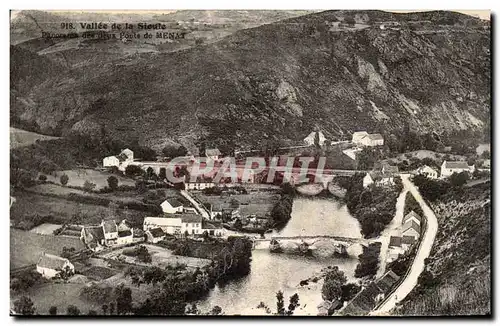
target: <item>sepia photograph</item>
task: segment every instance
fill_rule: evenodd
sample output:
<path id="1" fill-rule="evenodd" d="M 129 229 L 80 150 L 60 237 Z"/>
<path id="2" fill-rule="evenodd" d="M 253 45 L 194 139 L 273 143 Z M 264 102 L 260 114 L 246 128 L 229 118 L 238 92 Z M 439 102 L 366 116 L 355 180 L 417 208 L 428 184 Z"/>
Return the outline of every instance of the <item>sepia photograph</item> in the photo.
<path id="1" fill-rule="evenodd" d="M 358 317 L 492 317 L 491 153 L 492 129 L 492 65 L 491 12 L 487 10 L 333 10 L 10 10 L 10 105 L 10 206 L 9 315 L 15 317 L 40 316 L 121 317 L 217 316 Z"/>

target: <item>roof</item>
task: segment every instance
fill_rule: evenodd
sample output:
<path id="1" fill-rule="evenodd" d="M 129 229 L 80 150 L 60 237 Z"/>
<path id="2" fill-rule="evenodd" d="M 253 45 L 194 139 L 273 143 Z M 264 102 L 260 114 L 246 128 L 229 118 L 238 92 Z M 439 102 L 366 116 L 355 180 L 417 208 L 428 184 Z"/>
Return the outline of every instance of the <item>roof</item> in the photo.
<path id="1" fill-rule="evenodd" d="M 181 219 L 182 223 L 202 223 L 203 219 L 204 218 L 200 215 L 194 214 L 179 214 L 179 216 Z"/>
<path id="2" fill-rule="evenodd" d="M 221 155 L 221 153 L 219 149 L 218 148 L 214 148 L 212 149 L 206 149 L 205 152 L 206 156 L 216 156 Z"/>
<path id="3" fill-rule="evenodd" d="M 368 138 L 371 140 L 383 140 L 383 136 L 381 134 L 375 133 L 377 134 L 368 134 Z"/>
<path id="4" fill-rule="evenodd" d="M 132 234 L 131 230 L 121 230 L 123 231 L 118 231 L 118 236 L 121 237 L 131 236 Z"/>
<path id="5" fill-rule="evenodd" d="M 55 270 L 61 270 L 63 269 L 65 264 L 70 262 L 66 259 L 55 255 L 47 254 L 42 254 L 37 264 L 37 266 L 44 268 L 47 268 Z"/>
<path id="6" fill-rule="evenodd" d="M 99 241 L 104 239 L 104 235 L 103 228 L 102 226 L 88 226 L 84 227 L 84 233 L 87 240 L 91 241 L 95 241 L 99 242 Z"/>
<path id="7" fill-rule="evenodd" d="M 364 131 L 356 131 L 358 132 L 354 132 L 353 135 L 354 136 L 359 136 L 364 135 L 364 136 L 368 135 L 368 132 Z"/>
<path id="8" fill-rule="evenodd" d="M 174 208 L 180 207 L 184 205 L 177 199 L 175 198 L 167 198 L 162 204 L 166 202 L 167 202 Z"/>
<path id="9" fill-rule="evenodd" d="M 148 230 L 153 237 L 156 238 L 164 236 L 165 234 L 162 229 L 158 227 L 159 228 L 153 228 Z"/>
<path id="10" fill-rule="evenodd" d="M 382 167 L 383 172 L 388 173 L 398 173 L 399 171 L 399 170 L 398 166 L 387 164 L 389 163 L 384 163 L 383 162 Z"/>
<path id="11" fill-rule="evenodd" d="M 410 245 L 416 242 L 415 238 L 412 236 L 403 236 L 402 239 L 402 244 L 410 244 Z"/>
<path id="12" fill-rule="evenodd" d="M 122 220 L 118 226 L 118 232 L 123 231 L 130 230 L 131 228 L 131 227 L 128 221 L 124 219 L 125 220 Z"/>
<path id="13" fill-rule="evenodd" d="M 390 270 L 384 274 L 378 281 L 376 281 L 377 286 L 385 293 L 387 293 L 392 287 L 400 278 L 400 277 L 391 270 Z"/>
<path id="14" fill-rule="evenodd" d="M 113 220 L 102 221 L 104 231 L 105 233 L 118 232 L 118 229 L 115 221 Z"/>
<path id="15" fill-rule="evenodd" d="M 419 221 L 421 222 L 422 219 L 421 216 L 416 213 L 413 210 L 407 214 L 403 219 L 403 223 L 404 223 L 408 220 L 413 216 L 414 217 Z"/>
<path id="16" fill-rule="evenodd" d="M 123 162 L 127 160 L 128 158 L 128 156 L 124 153 L 120 153 L 117 157 L 120 162 Z"/>
<path id="17" fill-rule="evenodd" d="M 390 239 L 389 247 L 390 246 L 394 246 L 398 247 L 401 246 L 402 238 L 400 237 L 395 236 L 391 236 Z"/>
<path id="18" fill-rule="evenodd" d="M 155 225 L 168 226 L 181 226 L 181 217 L 180 219 L 181 214 L 176 215 L 178 216 L 174 217 L 145 217 L 144 220 L 143 224 L 146 225 L 151 224 Z"/>
<path id="19" fill-rule="evenodd" d="M 419 233 L 420 233 L 420 226 L 414 221 L 407 221 L 403 226 L 403 233 L 410 229 L 411 228 L 415 230 Z"/>
<path id="20" fill-rule="evenodd" d="M 220 221 L 211 221 L 203 220 L 203 226 L 202 224 L 203 229 L 221 229 L 222 227 L 222 222 Z"/>
<path id="21" fill-rule="evenodd" d="M 437 174 L 437 171 L 431 167 L 427 165 L 425 165 L 420 167 L 416 170 L 419 172 L 423 172 L 427 170 L 428 171 L 436 172 Z"/>
<path id="22" fill-rule="evenodd" d="M 469 167 L 466 161 L 444 161 L 444 167 L 450 169 L 469 169 Z"/>

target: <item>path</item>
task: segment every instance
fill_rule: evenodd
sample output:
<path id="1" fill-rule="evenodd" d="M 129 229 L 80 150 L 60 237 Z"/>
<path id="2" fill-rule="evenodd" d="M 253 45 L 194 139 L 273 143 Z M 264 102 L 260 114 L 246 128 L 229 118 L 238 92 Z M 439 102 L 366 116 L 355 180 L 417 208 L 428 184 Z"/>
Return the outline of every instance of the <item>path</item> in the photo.
<path id="1" fill-rule="evenodd" d="M 401 236 L 400 232 L 404 215 L 405 202 L 406 196 L 408 190 L 403 183 L 404 187 L 397 199 L 395 216 L 391 222 L 384 230 L 380 236 L 379 241 L 381 242 L 380 259 L 380 263 L 378 271 L 376 275 L 377 279 L 381 277 L 385 273 L 387 256 L 389 247 L 390 239 L 391 236 Z"/>
<path id="2" fill-rule="evenodd" d="M 210 213 L 207 211 L 205 207 L 204 207 L 195 199 L 185 190 L 181 190 L 180 192 L 182 196 L 188 200 L 204 218 L 211 219 Z"/>
<path id="3" fill-rule="evenodd" d="M 425 265 L 425 259 L 429 256 L 437 233 L 438 225 L 437 219 L 434 213 L 428 205 L 426 204 L 418 190 L 412 182 L 408 179 L 410 175 L 404 174 L 401 175 L 405 187 L 411 192 L 416 200 L 420 205 L 426 218 L 426 229 L 422 237 L 416 256 L 412 265 L 404 280 L 392 294 L 384 300 L 384 302 L 375 310 L 370 313 L 370 315 L 386 315 L 400 302 L 410 293 L 417 284 L 418 278 L 424 269 Z"/>

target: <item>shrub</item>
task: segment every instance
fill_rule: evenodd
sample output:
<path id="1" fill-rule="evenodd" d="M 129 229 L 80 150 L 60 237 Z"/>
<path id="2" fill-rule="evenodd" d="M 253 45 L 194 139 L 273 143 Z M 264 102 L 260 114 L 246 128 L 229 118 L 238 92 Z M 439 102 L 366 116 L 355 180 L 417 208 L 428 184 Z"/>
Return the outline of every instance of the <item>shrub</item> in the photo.
<path id="1" fill-rule="evenodd" d="M 355 277 L 361 278 L 362 277 L 373 277 L 377 273 L 379 261 L 379 257 L 381 245 L 379 242 L 370 244 L 368 247 L 363 247 L 363 253 L 358 256 L 360 261 L 355 270 Z"/>
<path id="2" fill-rule="evenodd" d="M 43 174 L 40 174 L 38 180 L 41 181 L 45 182 L 47 180 L 47 176 Z"/>
<path id="3" fill-rule="evenodd" d="M 62 176 L 61 174 L 60 181 L 61 185 L 65 186 L 68 182 L 69 181 L 69 177 L 65 174 L 63 174 Z"/>
<path id="4" fill-rule="evenodd" d="M 96 185 L 96 184 L 93 183 L 87 180 L 86 180 L 83 186 L 84 191 L 89 192 L 90 192 L 95 189 Z"/>
<path id="5" fill-rule="evenodd" d="M 118 178 L 115 176 L 110 176 L 107 178 L 107 182 L 109 187 L 112 191 L 115 191 L 118 187 Z"/>

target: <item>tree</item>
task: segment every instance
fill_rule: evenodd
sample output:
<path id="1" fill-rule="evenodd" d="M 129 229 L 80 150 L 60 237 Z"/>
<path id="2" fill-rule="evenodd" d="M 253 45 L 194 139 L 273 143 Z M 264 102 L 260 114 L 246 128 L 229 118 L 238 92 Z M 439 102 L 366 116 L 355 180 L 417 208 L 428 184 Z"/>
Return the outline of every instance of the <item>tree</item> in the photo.
<path id="1" fill-rule="evenodd" d="M 110 302 L 109 305 L 109 313 L 110 315 L 114 315 L 115 313 L 115 304 L 112 302 Z"/>
<path id="2" fill-rule="evenodd" d="M 64 174 L 60 176 L 60 181 L 61 185 L 65 186 L 68 182 L 69 181 L 69 177 L 65 174 Z"/>
<path id="3" fill-rule="evenodd" d="M 341 300 L 345 302 L 348 301 L 352 300 L 361 289 L 362 288 L 358 285 L 354 283 L 350 283 L 343 285 L 341 288 L 342 291 Z"/>
<path id="4" fill-rule="evenodd" d="M 299 297 L 297 293 L 295 293 L 295 294 L 291 296 L 289 300 L 289 304 L 288 308 L 287 315 L 293 315 L 294 310 L 300 305 L 299 302 Z"/>
<path id="5" fill-rule="evenodd" d="M 57 315 L 57 307 L 55 306 L 51 306 L 49 309 L 49 314 L 52 315 Z"/>
<path id="6" fill-rule="evenodd" d="M 142 174 L 142 170 L 139 166 L 132 164 L 130 165 L 128 165 L 125 169 L 125 174 L 128 176 L 132 177 L 137 176 Z"/>
<path id="7" fill-rule="evenodd" d="M 73 305 L 69 305 L 67 308 L 67 315 L 74 315 L 72 316 L 80 315 L 81 312 L 80 312 L 79 308 Z"/>
<path id="8" fill-rule="evenodd" d="M 114 191 L 118 188 L 118 184 L 119 182 L 117 177 L 115 176 L 110 176 L 107 178 L 107 182 L 110 189 Z"/>
<path id="9" fill-rule="evenodd" d="M 342 295 L 342 286 L 346 283 L 347 279 L 343 271 L 339 270 L 338 266 L 334 266 L 332 270 L 331 268 L 325 275 L 322 290 L 322 295 L 323 299 L 331 301 L 340 299 Z"/>
<path id="10" fill-rule="evenodd" d="M 96 185 L 96 184 L 91 182 L 87 180 L 84 183 L 83 187 L 85 192 L 90 192 L 95 189 Z"/>
<path id="11" fill-rule="evenodd" d="M 108 306 L 107 304 L 103 304 L 101 308 L 102 310 L 104 315 L 106 315 L 108 311 Z"/>
<path id="12" fill-rule="evenodd" d="M 118 314 L 124 314 L 128 313 L 132 311 L 132 293 L 130 288 L 124 286 L 124 284 L 121 284 L 115 288 L 116 306 L 117 315 Z"/>
<path id="13" fill-rule="evenodd" d="M 32 315 L 35 313 L 35 309 L 36 310 L 32 301 L 30 298 L 26 296 L 22 296 L 22 297 L 15 301 L 14 304 L 14 309 L 15 313 L 23 315 Z"/>
<path id="14" fill-rule="evenodd" d="M 47 180 L 47 176 L 43 174 L 40 174 L 38 180 L 43 182 Z"/>
<path id="15" fill-rule="evenodd" d="M 453 173 L 450 177 L 450 182 L 451 186 L 455 188 L 459 188 L 466 184 L 466 183 L 469 178 L 469 176 L 467 172 L 465 171 L 458 173 Z"/>
<path id="16" fill-rule="evenodd" d="M 89 310 L 87 315 L 97 315 L 97 311 L 93 310 Z"/>
<path id="17" fill-rule="evenodd" d="M 222 313 L 222 309 L 221 307 L 216 305 L 216 306 L 213 307 L 210 313 L 210 315 L 221 315 Z"/>
<path id="18" fill-rule="evenodd" d="M 277 314 L 280 315 L 285 315 L 285 311 L 284 302 L 283 292 L 282 291 L 278 291 L 276 295 L 277 301 Z"/>

